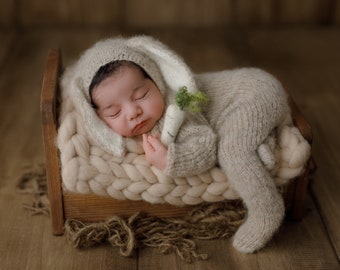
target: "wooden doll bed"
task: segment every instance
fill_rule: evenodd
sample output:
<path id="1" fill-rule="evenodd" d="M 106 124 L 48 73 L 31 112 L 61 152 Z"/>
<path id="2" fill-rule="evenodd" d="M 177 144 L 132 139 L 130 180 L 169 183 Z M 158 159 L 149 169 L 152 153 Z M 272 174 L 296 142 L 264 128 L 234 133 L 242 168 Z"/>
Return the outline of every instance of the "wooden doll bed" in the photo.
<path id="1" fill-rule="evenodd" d="M 41 111 L 43 136 L 43 140 L 45 152 L 48 195 L 50 203 L 50 212 L 52 227 L 52 231 L 54 235 L 62 235 L 65 220 L 70 219 L 75 219 L 87 222 L 94 222 L 103 221 L 113 215 L 118 215 L 123 217 L 127 217 L 138 212 L 146 212 L 147 214 L 162 217 L 172 217 L 185 215 L 193 206 L 178 207 L 166 204 L 151 204 L 143 201 L 117 200 L 113 198 L 90 194 L 82 194 L 67 192 L 63 192 L 61 175 L 59 154 L 56 142 L 58 123 L 58 100 L 59 80 L 62 70 L 61 53 L 59 49 L 50 49 L 48 53 L 47 62 L 43 80 L 40 105 Z M 299 219 L 303 216 L 304 204 L 306 198 L 309 180 L 309 176 L 312 170 L 312 159 L 307 162 L 307 167 L 303 174 L 291 181 L 285 188 L 284 194 L 287 214 L 294 219 Z M 311 144 L 312 142 L 312 131 L 310 126 L 301 113 L 293 101 L 290 98 L 290 104 L 292 111 L 294 122 L 306 140 Z"/>

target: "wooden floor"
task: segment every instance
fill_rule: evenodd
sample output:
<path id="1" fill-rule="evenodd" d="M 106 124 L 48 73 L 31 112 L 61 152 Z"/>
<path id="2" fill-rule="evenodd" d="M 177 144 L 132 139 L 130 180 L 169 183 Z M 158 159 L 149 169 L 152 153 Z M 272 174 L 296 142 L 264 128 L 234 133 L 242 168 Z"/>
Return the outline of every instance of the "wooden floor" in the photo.
<path id="1" fill-rule="evenodd" d="M 318 165 L 311 191 L 307 201 L 305 218 L 300 222 L 286 221 L 278 233 L 266 248 L 257 253 L 249 255 L 240 254 L 233 249 L 230 240 L 198 241 L 198 250 L 210 254 L 209 261 L 201 261 L 190 264 L 185 263 L 174 254 L 162 255 L 155 249 L 140 249 L 133 258 L 119 257 L 117 249 L 105 246 L 82 250 L 75 249 L 68 244 L 63 237 L 56 237 L 51 234 L 50 221 L 46 216 L 33 216 L 27 211 L 23 210 L 22 203 L 31 203 L 32 197 L 18 194 L 16 186 L 24 167 L 44 160 L 39 111 L 39 99 L 41 82 L 48 48 L 58 47 L 62 48 L 64 64 L 68 64 L 84 49 L 100 38 L 120 34 L 120 31 L 96 29 L 80 30 L 33 29 L 18 33 L 0 31 L 0 179 L 0 269 L 129 269 L 214 269 L 339 269 L 340 245 L 340 66 L 340 29 L 257 29 L 200 31 L 172 30 L 163 31 L 153 30 L 144 33 L 153 35 L 165 42 L 178 51 L 196 72 L 217 70 L 245 66 L 255 66 L 264 68 L 278 77 L 293 97 L 313 127 L 314 135 L 313 154 Z M 126 31 L 122 34 L 141 33 L 136 31 Z"/>

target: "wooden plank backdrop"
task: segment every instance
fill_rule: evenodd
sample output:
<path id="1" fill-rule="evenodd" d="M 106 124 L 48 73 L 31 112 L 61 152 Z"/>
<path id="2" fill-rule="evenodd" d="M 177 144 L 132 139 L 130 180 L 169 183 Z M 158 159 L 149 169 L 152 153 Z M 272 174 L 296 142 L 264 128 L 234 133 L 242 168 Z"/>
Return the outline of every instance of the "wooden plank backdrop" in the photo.
<path id="1" fill-rule="evenodd" d="M 254 1 L 212 0 L 169 1 L 165 0 L 101 0 L 95 1 L 65 0 L 55 1 L 33 0 L 2 0 L 0 4 L 0 230 L 0 269 L 156 269 L 298 269 L 339 269 L 340 247 L 340 127 L 338 123 L 340 116 L 340 29 L 340 0 L 258 0 Z M 265 69 L 279 78 L 313 127 L 314 136 L 313 155 L 318 166 L 307 201 L 305 217 L 299 222 L 286 220 L 269 245 L 259 252 L 247 255 L 234 251 L 230 240 L 197 241 L 198 251 L 209 253 L 209 261 L 198 261 L 188 265 L 175 254 L 161 255 L 158 250 L 147 248 L 139 250 L 130 258 L 121 257 L 117 249 L 107 245 L 81 250 L 75 249 L 66 242 L 64 237 L 56 237 L 52 234 L 50 217 L 32 215 L 23 209 L 23 204 L 32 204 L 32 196 L 19 194 L 17 188 L 18 180 L 27 166 L 44 161 L 39 105 L 41 85 L 48 48 L 60 47 L 63 54 L 63 63 L 66 67 L 86 48 L 101 38 L 122 34 L 126 35 L 143 33 L 155 36 L 180 53 L 195 72 L 211 71 L 244 66 L 257 66 Z"/>
<path id="2" fill-rule="evenodd" d="M 37 28 L 17 33 L 1 32 L 0 55 L 0 124 L 0 255 L 1 269 L 218 269 L 273 269 L 273 264 L 278 269 L 338 269 L 340 250 L 340 210 L 340 161 L 339 126 L 340 108 L 338 104 L 340 96 L 340 56 L 337 51 L 340 46 L 340 37 L 337 29 L 283 29 L 279 30 L 257 29 L 237 31 L 233 30 L 203 30 L 195 33 L 191 31 L 178 29 L 168 30 L 150 30 L 149 33 L 165 42 L 178 51 L 195 71 L 208 71 L 249 65 L 262 67 L 277 76 L 288 90 L 312 125 L 314 132 L 314 143 L 313 154 L 318 165 L 311 192 L 308 199 L 305 217 L 300 222 L 286 221 L 269 245 L 261 251 L 250 255 L 241 254 L 232 248 L 231 240 L 198 241 L 198 251 L 208 253 L 211 258 L 207 261 L 200 261 L 189 264 L 185 263 L 175 254 L 161 255 L 158 250 L 146 248 L 136 251 L 135 255 L 129 258 L 120 257 L 118 249 L 105 245 L 88 249 L 78 250 L 69 245 L 63 237 L 56 237 L 52 235 L 50 219 L 44 216 L 33 216 L 27 211 L 23 210 L 23 203 L 32 203 L 32 197 L 18 194 L 16 184 L 25 166 L 44 161 L 39 110 L 40 90 L 47 52 L 50 47 L 60 47 L 63 52 L 64 65 L 69 64 L 84 49 L 100 38 L 120 34 L 134 34 L 140 31 L 130 30 L 125 32 L 109 29 L 79 29 L 45 30 Z"/>
<path id="3" fill-rule="evenodd" d="M 294 25 L 298 24 L 321 25 L 328 25 L 339 24 L 340 18 L 340 0 L 250 0 L 174 0 L 170 1 L 166 0 L 98 0 L 94 3 L 90 0 L 62 0 L 56 1 L 34 0 L 1 0 L 0 5 L 0 27 L 7 28 L 13 27 L 17 28 L 63 26 L 73 27 L 96 26 L 119 26 L 124 28 L 135 27 L 150 27 L 154 28 L 167 27 L 222 27 L 240 25 Z"/>

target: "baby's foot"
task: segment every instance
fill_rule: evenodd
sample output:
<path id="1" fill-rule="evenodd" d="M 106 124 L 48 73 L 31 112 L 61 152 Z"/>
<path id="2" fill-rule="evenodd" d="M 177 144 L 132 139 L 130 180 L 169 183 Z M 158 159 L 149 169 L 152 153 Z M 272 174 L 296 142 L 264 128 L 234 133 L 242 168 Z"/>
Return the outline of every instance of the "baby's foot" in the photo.
<path id="1" fill-rule="evenodd" d="M 263 247 L 271 238 L 275 232 L 279 227 L 283 219 L 284 215 L 284 207 L 283 200 L 278 200 L 275 205 L 271 205 L 270 209 L 265 209 L 261 212 L 261 208 L 255 208 L 249 211 L 248 212 L 248 216 L 244 224 L 243 223 L 234 236 L 233 245 L 238 251 L 245 253 L 251 253 Z"/>

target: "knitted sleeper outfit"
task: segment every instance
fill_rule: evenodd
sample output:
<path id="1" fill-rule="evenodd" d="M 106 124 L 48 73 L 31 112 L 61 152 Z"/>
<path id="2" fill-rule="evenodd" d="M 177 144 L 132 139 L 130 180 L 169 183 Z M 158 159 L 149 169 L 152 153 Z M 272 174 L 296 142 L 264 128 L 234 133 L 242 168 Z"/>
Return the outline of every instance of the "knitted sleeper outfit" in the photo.
<path id="1" fill-rule="evenodd" d="M 284 205 L 282 197 L 278 192 L 273 180 L 263 165 L 256 151 L 260 145 L 274 128 L 283 124 L 290 113 L 286 95 L 282 88 L 280 83 L 271 76 L 263 71 L 256 69 L 241 69 L 237 70 L 206 74 L 198 76 L 197 80 L 201 82 L 200 89 L 205 90 L 211 100 L 206 112 L 206 117 L 213 128 L 219 136 L 218 147 L 218 162 L 224 172 L 243 200 L 248 210 L 248 216 L 246 221 L 235 234 L 233 245 L 242 252 L 252 252 L 262 247 L 271 237 L 280 225 L 284 215 Z"/>
<path id="2" fill-rule="evenodd" d="M 186 86 L 191 93 L 198 89 L 208 95 L 209 103 L 202 114 L 189 112 L 177 135 L 176 139 L 168 145 L 167 167 L 165 173 L 173 177 L 183 177 L 200 174 L 218 164 L 226 175 L 233 187 L 243 200 L 248 210 L 248 215 L 245 222 L 236 233 L 233 244 L 241 252 L 252 252 L 264 246 L 281 224 L 284 214 L 284 207 L 283 200 L 276 188 L 274 181 L 259 158 L 257 150 L 273 130 L 280 127 L 289 117 L 290 113 L 287 101 L 287 97 L 279 82 L 270 75 L 258 69 L 242 69 L 196 75 L 192 74 L 181 58 L 163 44 L 149 37 L 142 36 L 128 39 L 119 38 L 100 41 L 82 55 L 78 62 L 66 71 L 62 82 L 63 88 L 70 92 L 74 98 L 79 99 L 79 103 L 75 105 L 82 114 L 86 129 L 91 139 L 100 145 L 109 153 L 120 156 L 125 154 L 125 139 L 107 127 L 97 116 L 90 104 L 88 89 L 92 79 L 99 67 L 114 60 L 127 60 L 135 62 L 147 72 L 157 85 L 164 97 L 167 105 L 173 103 L 175 93 L 181 86 Z M 162 133 L 164 121 L 164 115 L 152 132 Z"/>

